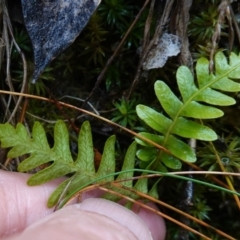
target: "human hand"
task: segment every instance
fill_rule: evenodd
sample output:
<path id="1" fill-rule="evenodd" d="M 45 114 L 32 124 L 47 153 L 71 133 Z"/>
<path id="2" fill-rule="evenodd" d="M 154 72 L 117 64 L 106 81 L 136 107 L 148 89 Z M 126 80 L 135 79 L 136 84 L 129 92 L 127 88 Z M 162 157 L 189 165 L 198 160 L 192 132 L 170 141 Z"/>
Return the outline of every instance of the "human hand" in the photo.
<path id="1" fill-rule="evenodd" d="M 30 175 L 26 174 L 0 171 L 0 194 L 1 198 L 0 207 L 0 238 L 8 240 L 34 239 L 36 240 L 52 238 L 53 239 L 66 239 L 70 240 L 81 239 L 88 240 L 92 239 L 117 240 L 130 240 L 139 239 L 146 240 L 150 239 L 159 240 L 163 240 L 165 235 L 165 225 L 163 219 L 157 215 L 141 207 L 137 214 L 138 215 L 116 203 L 97 198 L 91 198 L 84 201 L 80 204 L 71 205 L 64 208 L 53 213 L 53 209 L 48 209 L 45 204 L 50 194 L 63 179 L 56 180 L 44 185 L 32 187 L 29 187 L 25 184 Z"/>

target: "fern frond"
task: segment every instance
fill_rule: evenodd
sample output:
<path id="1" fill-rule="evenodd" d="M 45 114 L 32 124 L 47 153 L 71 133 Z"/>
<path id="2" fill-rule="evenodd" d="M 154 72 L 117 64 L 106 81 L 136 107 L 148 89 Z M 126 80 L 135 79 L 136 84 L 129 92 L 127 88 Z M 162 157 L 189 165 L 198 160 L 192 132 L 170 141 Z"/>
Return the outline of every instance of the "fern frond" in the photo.
<path id="1" fill-rule="evenodd" d="M 74 192 L 81 190 L 81 188 L 86 187 L 89 182 L 93 182 L 95 178 L 97 183 L 99 183 L 98 179 L 102 177 L 104 182 L 109 182 L 114 181 L 114 176 L 104 177 L 115 172 L 115 136 L 109 137 L 106 142 L 104 148 L 100 165 L 97 172 L 95 171 L 94 162 L 94 155 L 91 130 L 89 122 L 86 122 L 82 125 L 78 140 L 78 154 L 75 160 L 72 157 L 69 145 L 69 136 L 67 128 L 64 122 L 59 120 L 54 127 L 54 144 L 52 148 L 49 145 L 45 131 L 39 122 L 35 122 L 32 132 L 32 137 L 30 137 L 24 126 L 20 124 L 15 128 L 8 123 L 4 124 L 0 124 L 0 134 L 1 148 L 12 148 L 8 153 L 8 157 L 13 158 L 27 154 L 30 156 L 18 165 L 18 170 L 21 172 L 25 172 L 48 162 L 49 166 L 32 175 L 28 180 L 28 185 L 38 185 L 65 175 L 71 174 L 71 177 L 61 183 L 50 197 L 48 202 L 48 206 L 51 207 L 57 203 L 63 191 L 67 188 L 64 198 L 70 198 Z M 134 142 L 127 151 L 123 164 L 122 170 L 129 169 L 133 169 L 135 163 L 136 143 Z M 125 178 L 129 179 L 133 176 L 133 172 L 126 173 L 120 173 L 117 179 L 121 180 Z M 147 180 L 145 180 L 137 183 L 137 188 L 146 189 Z M 132 179 L 122 184 L 128 187 L 133 187 Z M 121 192 L 127 195 L 129 195 L 126 190 Z M 137 198 L 136 195 L 131 197 Z"/>
<path id="2" fill-rule="evenodd" d="M 206 58 L 202 58 L 197 61 L 196 71 L 198 86 L 194 83 L 194 78 L 190 70 L 185 66 L 179 67 L 176 74 L 178 86 L 181 94 L 182 100 L 179 99 L 163 81 L 156 81 L 155 86 L 155 92 L 157 97 L 163 108 L 169 117 L 162 114 L 149 107 L 142 105 L 137 105 L 137 114 L 145 123 L 153 129 L 162 134 L 161 136 L 145 135 L 148 133 L 140 133 L 154 141 L 156 141 L 163 146 L 169 149 L 173 155 L 182 160 L 189 162 L 194 162 L 196 158 L 194 151 L 184 142 L 176 137 L 192 138 L 207 141 L 212 141 L 217 139 L 217 134 L 210 128 L 188 118 L 201 119 L 214 119 L 223 116 L 223 112 L 219 109 L 215 107 L 216 106 L 226 106 L 234 104 L 235 100 L 231 97 L 219 91 L 232 92 L 236 92 L 240 91 L 240 84 L 233 81 L 239 79 L 240 73 L 240 57 L 232 52 L 229 58 L 229 63 L 223 53 L 219 51 L 215 58 L 215 72 L 209 75 L 209 62 Z M 168 166 L 175 160 L 173 168 L 177 168 L 176 164 L 179 164 L 176 158 L 165 153 L 161 153 L 161 160 Z M 136 140 L 140 145 L 145 146 L 147 145 L 140 140 Z M 144 149 L 137 152 L 141 160 L 141 154 Z M 202 103 L 207 103 L 207 105 Z"/>

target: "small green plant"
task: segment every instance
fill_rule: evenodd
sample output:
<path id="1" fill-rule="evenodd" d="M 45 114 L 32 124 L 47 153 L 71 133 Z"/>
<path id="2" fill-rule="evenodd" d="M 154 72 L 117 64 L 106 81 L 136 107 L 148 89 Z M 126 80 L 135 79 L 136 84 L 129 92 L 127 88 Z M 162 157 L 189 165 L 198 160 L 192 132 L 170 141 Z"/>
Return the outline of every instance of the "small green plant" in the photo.
<path id="1" fill-rule="evenodd" d="M 221 1 L 209 1 L 205 4 L 201 1 L 197 1 L 195 7 L 196 13 L 191 16 L 189 27 L 189 35 L 191 43 L 192 53 L 194 59 L 198 59 L 201 57 L 205 57 L 209 58 L 211 56 L 211 52 L 214 48 L 214 52 L 221 51 L 227 47 L 228 43 L 228 38 L 230 38 L 227 25 L 224 21 L 224 16 L 221 20 L 221 27 L 220 36 L 226 38 L 222 38 L 222 42 L 218 44 L 219 41 L 213 43 L 213 37 L 216 32 L 216 27 L 219 23 L 219 17 L 221 16 L 220 9 Z M 207 8 L 203 7 L 208 4 Z M 201 9 L 201 11 L 198 10 Z"/>
<path id="2" fill-rule="evenodd" d="M 31 79 L 33 71 L 33 67 L 31 63 L 29 63 L 29 68 L 28 75 L 29 77 L 28 90 L 30 94 L 35 94 L 41 96 L 45 96 L 46 94 L 46 82 L 44 81 L 48 81 L 51 82 L 55 80 L 54 74 L 53 72 L 53 68 L 49 67 L 46 67 L 46 68 L 40 76 L 37 82 L 34 84 L 31 83 Z M 14 78 L 15 82 L 21 82 L 23 78 L 23 72 L 20 70 L 13 70 Z"/>
<path id="3" fill-rule="evenodd" d="M 88 56 L 87 64 L 88 63 L 94 63 L 95 66 L 100 66 L 104 65 L 104 59 L 107 52 L 109 51 L 103 44 L 106 40 L 106 39 L 108 32 L 103 27 L 103 21 L 99 14 L 95 13 L 91 18 L 87 26 L 81 39 L 81 41 L 78 41 L 77 46 L 79 48 L 79 52 L 82 52 L 76 57 L 80 58 L 84 58 L 84 56 Z"/>
<path id="4" fill-rule="evenodd" d="M 132 5 L 122 0 L 104 0 L 102 4 L 99 6 L 98 11 L 100 15 L 105 17 L 106 19 L 107 24 L 108 24 L 112 27 L 110 28 L 116 27 L 119 31 L 123 31 L 123 29 L 125 29 L 126 24 L 127 26 L 129 25 L 129 21 L 127 19 L 132 16 L 132 9 L 133 9 Z"/>
<path id="5" fill-rule="evenodd" d="M 14 35 L 15 39 L 18 44 L 19 48 L 26 54 L 27 53 L 31 53 L 31 46 L 30 39 L 26 31 L 22 30 L 18 30 L 16 27 L 14 30 Z M 12 50 L 12 56 L 11 54 L 12 59 L 18 59 L 16 58 L 20 57 L 18 52 L 14 46 Z"/>
<path id="6" fill-rule="evenodd" d="M 189 35 L 195 40 L 197 44 L 200 43 L 204 45 L 209 42 L 211 42 L 212 35 L 213 35 L 215 30 L 215 26 L 217 22 L 218 16 L 218 11 L 216 7 L 217 6 L 211 5 L 205 10 L 207 11 L 202 11 L 199 16 L 194 16 L 190 23 L 189 29 Z"/>
<path id="7" fill-rule="evenodd" d="M 114 105 L 116 107 L 116 111 L 113 114 L 113 116 L 112 121 L 117 123 L 125 127 L 130 126 L 133 130 L 138 119 L 137 117 L 135 108 L 136 104 L 136 99 L 130 100 L 126 100 L 123 98 L 119 101 L 121 102 L 115 102 Z"/>
<path id="8" fill-rule="evenodd" d="M 208 219 L 209 221 L 209 213 L 212 209 L 208 206 L 205 199 L 201 198 L 196 198 L 194 204 L 194 205 L 190 212 L 191 212 L 192 215 L 197 218 L 203 220 Z"/>
<path id="9" fill-rule="evenodd" d="M 213 149 L 213 145 L 211 145 L 205 144 L 205 147 L 201 150 L 199 151 L 198 155 L 200 159 L 200 167 L 208 167 L 209 172 L 210 171 L 217 171 L 221 170 L 219 164 L 216 160 L 216 150 L 221 162 L 227 172 L 234 172 L 238 170 L 240 167 L 240 158 L 239 154 L 240 148 L 240 139 L 239 137 L 235 137 L 230 139 L 229 139 L 227 143 L 223 142 L 222 143 L 222 139 L 217 141 L 221 143 L 216 143 L 216 148 Z M 220 144 L 224 146 L 219 148 L 218 145 L 221 145 Z"/>

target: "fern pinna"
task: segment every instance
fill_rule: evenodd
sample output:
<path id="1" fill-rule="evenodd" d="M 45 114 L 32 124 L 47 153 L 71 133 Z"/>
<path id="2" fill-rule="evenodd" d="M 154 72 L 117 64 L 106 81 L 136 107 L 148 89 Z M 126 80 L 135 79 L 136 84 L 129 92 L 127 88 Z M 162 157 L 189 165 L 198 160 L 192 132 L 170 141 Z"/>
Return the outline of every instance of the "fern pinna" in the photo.
<path id="1" fill-rule="evenodd" d="M 171 154 L 161 152 L 150 145 L 138 139 L 135 140 L 143 147 L 136 152 L 139 159 L 148 163 L 154 161 L 155 168 L 164 172 L 166 166 L 173 169 L 181 169 L 181 163 L 178 159 L 189 162 L 196 162 L 196 156 L 194 150 L 187 144 L 177 137 L 178 136 L 186 138 L 190 138 L 207 141 L 212 141 L 217 139 L 217 135 L 213 130 L 208 127 L 203 125 L 200 121 L 188 119 L 213 119 L 223 116 L 223 112 L 219 109 L 209 105 L 226 106 L 234 104 L 235 100 L 231 97 L 221 92 L 223 91 L 230 92 L 236 92 L 240 91 L 240 84 L 233 81 L 240 79 L 240 57 L 232 52 L 228 60 L 222 52 L 218 52 L 215 57 L 215 72 L 209 75 L 209 61 L 205 58 L 200 58 L 197 62 L 196 71 L 198 87 L 195 83 L 193 75 L 189 69 L 185 66 L 179 67 L 176 74 L 178 87 L 180 91 L 182 100 L 179 99 L 163 81 L 156 81 L 154 88 L 157 97 L 162 107 L 169 117 L 147 106 L 141 105 L 137 105 L 137 114 L 146 124 L 156 131 L 163 135 L 145 133 L 147 132 L 139 133 L 143 136 L 157 143 L 170 150 Z"/>

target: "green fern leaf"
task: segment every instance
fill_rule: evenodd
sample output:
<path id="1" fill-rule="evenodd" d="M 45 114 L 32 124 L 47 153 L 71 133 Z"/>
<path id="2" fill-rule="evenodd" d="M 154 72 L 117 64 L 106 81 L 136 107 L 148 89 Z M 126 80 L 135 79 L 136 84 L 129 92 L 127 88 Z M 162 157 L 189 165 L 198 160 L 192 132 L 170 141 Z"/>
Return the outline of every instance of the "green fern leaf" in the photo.
<path id="1" fill-rule="evenodd" d="M 227 106 L 235 103 L 234 99 L 219 91 L 234 92 L 240 91 L 240 84 L 233 81 L 239 79 L 240 73 L 240 57 L 233 53 L 229 56 L 229 63 L 223 53 L 219 52 L 215 58 L 215 73 L 209 74 L 209 61 L 204 58 L 199 59 L 196 66 L 196 71 L 198 86 L 194 83 L 194 79 L 190 70 L 184 66 L 179 67 L 176 75 L 177 79 L 177 83 L 182 97 L 182 102 L 162 80 L 155 83 L 155 92 L 157 97 L 163 108 L 169 117 L 146 106 L 142 105 L 138 105 L 136 109 L 138 116 L 149 126 L 163 135 L 156 141 L 156 137 L 151 136 L 150 139 L 169 149 L 173 155 L 182 160 L 192 162 L 196 160 L 195 154 L 191 148 L 181 140 L 177 138 L 177 136 L 207 141 L 212 141 L 217 139 L 217 135 L 212 129 L 187 118 L 200 119 L 214 119 L 223 116 L 223 112 L 219 109 L 215 107 L 202 104 L 202 102 L 212 105 L 221 106 Z M 180 166 L 176 166 L 176 159 L 165 153 L 161 153 L 161 161 L 171 168 L 175 168 Z M 148 149 L 145 149 L 145 153 L 143 150 L 138 151 L 138 155 L 142 160 L 146 159 Z M 143 141 L 135 140 L 142 146 L 146 145 Z"/>
<path id="2" fill-rule="evenodd" d="M 95 171 L 94 162 L 94 155 L 91 130 L 89 122 L 86 122 L 82 125 L 78 140 L 78 155 L 75 161 L 72 157 L 69 145 L 69 135 L 65 123 L 58 120 L 54 128 L 54 144 L 52 148 L 49 146 L 45 131 L 40 123 L 36 122 L 33 127 L 32 136 L 30 136 L 22 124 L 18 124 L 16 128 L 7 123 L 8 124 L 0 124 L 0 134 L 1 146 L 11 148 L 7 156 L 13 158 L 27 154 L 30 156 L 18 165 L 18 171 L 24 172 L 37 167 L 45 163 L 49 163 L 49 166 L 32 175 L 28 180 L 28 185 L 38 185 L 65 175 L 71 174 L 72 176 L 60 184 L 50 197 L 48 202 L 48 206 L 51 207 L 57 203 L 62 193 L 64 192 L 64 199 L 70 198 L 75 192 L 80 190 L 85 187 L 90 183 L 96 182 L 109 182 L 114 181 L 115 163 L 115 136 L 109 137 L 106 142 L 104 148 L 100 165 L 97 172 Z M 129 169 L 133 169 L 135 163 L 136 143 L 134 142 L 129 148 L 126 154 L 123 165 L 122 171 Z M 120 180 L 133 177 L 133 172 L 124 173 L 120 173 L 117 179 Z M 147 188 L 147 181 L 145 180 L 138 183 L 138 188 L 144 189 L 144 193 Z M 132 180 L 122 184 L 128 187 L 132 187 Z M 130 195 L 127 190 L 115 189 L 126 195 Z M 135 194 L 134 198 L 138 198 Z"/>

